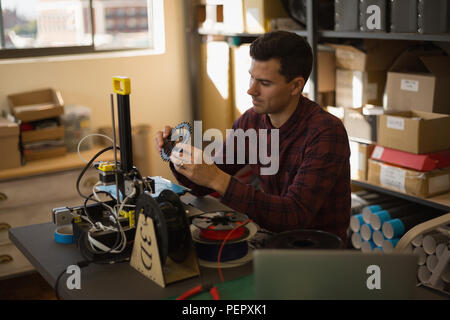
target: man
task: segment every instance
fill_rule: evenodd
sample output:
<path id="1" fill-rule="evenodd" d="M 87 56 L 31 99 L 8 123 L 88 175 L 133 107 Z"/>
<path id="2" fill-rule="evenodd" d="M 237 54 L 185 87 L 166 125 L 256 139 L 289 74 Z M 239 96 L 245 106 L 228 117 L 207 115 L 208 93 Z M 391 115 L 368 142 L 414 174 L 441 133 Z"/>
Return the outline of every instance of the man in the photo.
<path id="1" fill-rule="evenodd" d="M 279 130 L 279 168 L 277 174 L 267 175 L 260 175 L 261 163 L 250 164 L 252 172 L 258 176 L 262 191 L 243 183 L 233 176 L 246 164 L 197 164 L 184 162 L 172 154 L 170 166 L 179 182 L 192 189 L 194 195 L 204 195 L 217 191 L 221 196 L 221 202 L 233 209 L 246 214 L 263 228 L 275 232 L 299 229 L 316 229 L 334 233 L 346 243 L 346 231 L 349 224 L 351 201 L 349 156 L 350 152 L 347 134 L 342 122 L 302 95 L 303 88 L 309 77 L 312 67 L 312 49 L 302 37 L 282 30 L 265 34 L 254 41 L 249 49 L 252 60 L 248 93 L 252 97 L 253 107 L 234 122 L 233 129 L 256 129 Z M 171 128 L 167 126 L 163 132 L 157 132 L 156 145 L 160 152 L 163 145 L 163 139 L 169 135 Z M 193 149 L 183 151 L 194 153 Z"/>

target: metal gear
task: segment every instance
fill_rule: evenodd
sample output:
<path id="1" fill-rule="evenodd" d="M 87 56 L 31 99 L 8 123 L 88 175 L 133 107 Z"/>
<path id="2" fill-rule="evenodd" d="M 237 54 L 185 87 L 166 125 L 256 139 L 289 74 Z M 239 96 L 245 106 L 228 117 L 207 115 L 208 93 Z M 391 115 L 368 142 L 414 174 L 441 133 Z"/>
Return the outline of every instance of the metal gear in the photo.
<path id="1" fill-rule="evenodd" d="M 165 161 L 170 161 L 170 157 L 174 147 L 178 142 L 186 143 L 189 139 L 192 133 L 192 128 L 190 124 L 186 122 L 182 122 L 172 129 L 172 130 L 168 137 L 164 141 L 164 145 L 161 151 L 161 158 Z M 178 138 L 176 141 L 172 141 L 172 136 L 176 134 Z"/>

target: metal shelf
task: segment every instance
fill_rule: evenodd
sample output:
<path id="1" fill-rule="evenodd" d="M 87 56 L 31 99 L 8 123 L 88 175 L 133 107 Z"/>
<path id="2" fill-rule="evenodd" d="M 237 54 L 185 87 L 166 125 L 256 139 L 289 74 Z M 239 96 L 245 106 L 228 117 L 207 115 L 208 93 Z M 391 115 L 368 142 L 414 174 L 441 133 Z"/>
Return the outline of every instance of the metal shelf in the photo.
<path id="1" fill-rule="evenodd" d="M 211 32 L 203 30 L 198 30 L 198 34 L 204 36 L 209 36 L 207 35 L 214 36 L 235 37 L 241 37 L 256 38 L 263 35 L 264 34 L 246 33 L 237 33 L 217 32 Z M 305 37 L 307 36 L 307 31 L 305 30 L 292 30 L 292 32 L 294 32 L 299 35 Z"/>
<path id="2" fill-rule="evenodd" d="M 444 34 L 397 33 L 377 32 L 345 32 L 330 30 L 318 30 L 318 21 L 317 2 L 313 0 L 307 0 L 307 10 L 308 24 L 306 30 L 300 30 L 292 31 L 301 36 L 307 38 L 313 50 L 314 57 L 314 61 L 317 61 L 318 39 L 373 39 L 396 40 L 425 41 L 446 42 L 450 42 L 450 33 Z M 426 199 L 416 197 L 377 186 L 364 182 L 352 180 L 353 184 L 382 193 L 388 194 L 397 197 L 448 212 L 450 212 L 450 193 Z M 221 36 L 228 37 L 257 38 L 263 34 L 237 33 L 232 33 L 210 32 L 198 30 L 188 27 L 187 30 L 189 37 L 196 33 L 201 36 Z M 317 65 L 315 63 L 311 77 L 311 82 L 313 90 L 312 99 L 314 100 L 317 95 L 317 89 L 315 85 L 318 81 L 316 69 Z M 191 56 L 195 57 L 199 54 L 195 53 Z M 192 12 L 193 8 L 189 10 Z"/>
<path id="3" fill-rule="evenodd" d="M 345 32 L 329 30 L 323 31 L 318 31 L 319 37 L 324 38 L 343 38 L 366 39 L 374 39 L 397 40 L 403 40 L 426 41 L 450 42 L 450 33 L 446 34 L 431 34 L 409 33 L 397 33 L 375 32 Z"/>
<path id="4" fill-rule="evenodd" d="M 375 32 L 345 32 L 329 30 L 322 31 L 318 31 L 318 38 L 336 38 L 359 39 L 372 39 L 395 40 L 429 41 L 444 42 L 450 42 L 450 33 L 446 34 L 431 34 L 409 33 L 397 33 Z M 263 34 L 245 33 L 237 33 L 215 32 L 211 32 L 199 30 L 198 33 L 201 35 L 206 35 L 230 37 L 242 37 L 257 38 Z M 305 30 L 291 30 L 300 36 L 307 37 L 309 33 Z"/>
<path id="5" fill-rule="evenodd" d="M 439 202 L 433 201 L 434 197 L 426 199 L 417 197 L 378 186 L 369 183 L 356 180 L 352 180 L 352 184 L 368 189 L 375 191 L 393 196 L 417 203 L 423 205 L 447 212 L 450 212 L 450 200 L 447 205 L 443 202 Z M 450 196 L 450 193 L 446 194 Z"/>

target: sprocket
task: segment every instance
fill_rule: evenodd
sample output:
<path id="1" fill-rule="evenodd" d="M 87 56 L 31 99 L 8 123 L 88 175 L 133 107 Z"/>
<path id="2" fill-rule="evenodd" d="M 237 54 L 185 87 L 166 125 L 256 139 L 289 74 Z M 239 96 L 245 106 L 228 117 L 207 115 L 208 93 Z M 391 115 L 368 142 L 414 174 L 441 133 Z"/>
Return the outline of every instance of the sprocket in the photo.
<path id="1" fill-rule="evenodd" d="M 161 158 L 165 161 L 170 161 L 170 157 L 172 152 L 174 148 L 177 143 L 187 143 L 191 136 L 192 132 L 192 128 L 190 124 L 186 122 L 182 122 L 172 129 L 172 130 L 168 137 L 164 140 L 164 144 L 161 151 Z M 171 140 L 174 135 L 177 139 L 173 141 Z"/>

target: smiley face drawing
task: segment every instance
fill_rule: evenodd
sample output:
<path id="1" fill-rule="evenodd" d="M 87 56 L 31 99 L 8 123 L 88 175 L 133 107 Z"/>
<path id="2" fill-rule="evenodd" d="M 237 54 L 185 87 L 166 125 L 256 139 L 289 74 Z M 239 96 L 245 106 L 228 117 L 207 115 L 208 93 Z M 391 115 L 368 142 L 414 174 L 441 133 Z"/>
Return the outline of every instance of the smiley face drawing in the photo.
<path id="1" fill-rule="evenodd" d="M 150 228 L 148 228 L 142 227 L 149 224 L 147 221 L 148 217 L 145 217 L 145 220 L 143 224 L 140 228 L 141 241 L 140 244 L 141 244 L 140 251 L 141 261 L 144 267 L 145 267 L 147 271 L 151 270 L 152 266 L 152 256 L 151 249 L 152 243 L 150 233 Z"/>

